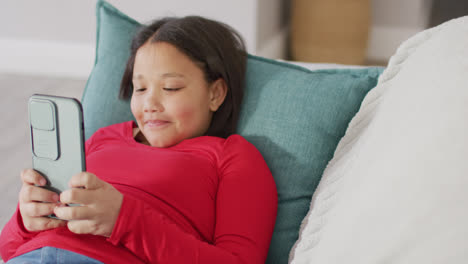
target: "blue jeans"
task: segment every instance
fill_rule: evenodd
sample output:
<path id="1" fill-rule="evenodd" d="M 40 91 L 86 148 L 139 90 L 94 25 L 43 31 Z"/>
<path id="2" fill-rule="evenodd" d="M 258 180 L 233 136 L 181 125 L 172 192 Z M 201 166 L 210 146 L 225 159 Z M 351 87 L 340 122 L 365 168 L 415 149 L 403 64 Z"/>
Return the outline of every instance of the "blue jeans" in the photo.
<path id="1" fill-rule="evenodd" d="M 47 263 L 60 264 L 75 264 L 81 263 L 98 264 L 102 264 L 102 262 L 96 260 L 83 255 L 66 250 L 61 249 L 52 247 L 44 247 L 24 254 L 16 257 L 9 260 L 6 264 L 43 264 Z"/>

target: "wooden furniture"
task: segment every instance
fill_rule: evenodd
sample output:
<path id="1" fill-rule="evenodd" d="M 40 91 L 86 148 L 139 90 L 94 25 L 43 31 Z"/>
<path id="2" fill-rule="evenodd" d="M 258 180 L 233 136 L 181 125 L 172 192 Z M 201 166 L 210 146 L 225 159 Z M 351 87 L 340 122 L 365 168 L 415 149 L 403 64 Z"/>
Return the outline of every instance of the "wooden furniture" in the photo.
<path id="1" fill-rule="evenodd" d="M 291 51 L 292 59 L 296 61 L 319 62 L 363 65 L 365 61 L 370 21 L 370 0 L 292 0 L 291 5 Z"/>

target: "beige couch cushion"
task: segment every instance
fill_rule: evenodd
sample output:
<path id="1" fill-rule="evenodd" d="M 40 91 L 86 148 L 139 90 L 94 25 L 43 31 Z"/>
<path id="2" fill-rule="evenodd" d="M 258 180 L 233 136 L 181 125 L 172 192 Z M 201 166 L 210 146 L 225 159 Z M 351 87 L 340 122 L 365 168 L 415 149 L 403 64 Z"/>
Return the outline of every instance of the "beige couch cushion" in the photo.
<path id="1" fill-rule="evenodd" d="M 304 219 L 299 239 L 292 251 L 290 261 L 295 264 L 315 263 L 467 263 L 468 259 L 468 17 L 463 17 L 422 32 L 402 44 L 380 78 L 378 86 L 367 95 L 358 113 L 351 122 L 323 176 L 318 188 L 313 197 L 309 213 Z"/>

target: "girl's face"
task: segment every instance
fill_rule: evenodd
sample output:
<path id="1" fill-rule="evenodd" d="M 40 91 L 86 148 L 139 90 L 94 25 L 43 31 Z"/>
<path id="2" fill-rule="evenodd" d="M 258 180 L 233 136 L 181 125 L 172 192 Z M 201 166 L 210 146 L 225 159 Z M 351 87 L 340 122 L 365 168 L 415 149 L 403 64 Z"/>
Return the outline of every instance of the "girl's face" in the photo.
<path id="1" fill-rule="evenodd" d="M 220 79 L 210 84 L 206 82 L 203 72 L 193 61 L 174 46 L 164 42 L 150 43 L 148 42 L 138 49 L 135 59 L 133 75 L 133 84 L 134 88 L 131 100 L 131 110 L 137 122 L 139 132 L 136 137 L 146 144 L 156 147 L 168 147 L 176 144 L 186 139 L 204 135 L 209 127 L 213 114 L 219 107 L 224 100 L 227 89 L 224 80 Z"/>

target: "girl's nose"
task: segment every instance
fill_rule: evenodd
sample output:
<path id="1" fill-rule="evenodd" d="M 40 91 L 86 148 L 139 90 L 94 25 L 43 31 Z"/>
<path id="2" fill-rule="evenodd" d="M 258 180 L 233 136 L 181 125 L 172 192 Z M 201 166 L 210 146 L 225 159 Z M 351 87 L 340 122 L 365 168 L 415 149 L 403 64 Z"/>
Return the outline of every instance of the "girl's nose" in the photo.
<path id="1" fill-rule="evenodd" d="M 164 108 L 159 97 L 156 93 L 152 92 L 154 93 L 148 95 L 145 99 L 144 106 L 144 112 L 149 113 L 156 112 L 160 112 L 164 111 Z"/>

